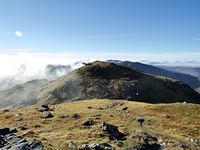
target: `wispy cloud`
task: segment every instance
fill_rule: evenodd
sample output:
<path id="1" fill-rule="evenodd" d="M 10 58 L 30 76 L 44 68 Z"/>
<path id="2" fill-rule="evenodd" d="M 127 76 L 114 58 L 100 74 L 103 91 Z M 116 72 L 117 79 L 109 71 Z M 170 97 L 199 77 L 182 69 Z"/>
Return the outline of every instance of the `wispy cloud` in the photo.
<path id="1" fill-rule="evenodd" d="M 120 36 L 115 35 L 111 36 L 113 35 L 93 35 L 91 36 L 87 36 L 85 37 L 93 39 L 106 38 L 115 38 Z"/>
<path id="2" fill-rule="evenodd" d="M 195 41 L 200 41 L 200 38 L 195 38 L 197 39 L 192 39 Z"/>
<path id="3" fill-rule="evenodd" d="M 148 41 L 150 42 L 146 41 L 148 42 L 133 42 L 133 44 L 139 44 L 143 45 L 150 44 L 158 44 L 158 42 L 154 42 Z"/>

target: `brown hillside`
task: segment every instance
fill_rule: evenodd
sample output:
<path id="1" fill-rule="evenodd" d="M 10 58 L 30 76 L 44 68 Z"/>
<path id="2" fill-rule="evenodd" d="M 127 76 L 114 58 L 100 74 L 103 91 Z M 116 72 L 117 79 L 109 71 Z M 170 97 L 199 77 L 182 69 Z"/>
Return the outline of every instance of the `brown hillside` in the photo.
<path id="1" fill-rule="evenodd" d="M 143 102 L 156 103 L 185 102 L 183 101 L 194 103 L 200 103 L 200 95 L 188 86 L 180 81 L 174 80 L 169 78 L 154 76 L 140 72 L 136 70 L 116 64 L 112 63 L 101 62 L 97 61 L 98 62 L 91 63 L 74 71 L 68 75 L 57 79 L 41 89 L 37 100 L 39 104 L 53 104 L 62 103 L 68 101 L 74 101 L 88 99 L 118 99 L 131 100 Z"/>

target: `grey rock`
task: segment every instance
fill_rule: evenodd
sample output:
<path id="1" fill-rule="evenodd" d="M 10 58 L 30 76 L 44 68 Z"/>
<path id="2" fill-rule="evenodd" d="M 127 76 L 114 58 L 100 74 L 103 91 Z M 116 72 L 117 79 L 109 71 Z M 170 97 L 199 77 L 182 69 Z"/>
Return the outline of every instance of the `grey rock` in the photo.
<path id="1" fill-rule="evenodd" d="M 43 145 L 41 142 L 36 140 L 29 142 L 21 136 L 16 136 L 15 134 L 11 133 L 12 134 L 0 135 L 0 150 L 4 150 L 8 149 L 13 150 L 42 150 L 44 146 Z"/>
<path id="2" fill-rule="evenodd" d="M 18 113 L 14 115 L 17 116 L 15 117 L 22 116 L 22 114 L 20 113 Z"/>
<path id="3" fill-rule="evenodd" d="M 76 149 L 76 147 L 74 143 L 70 141 L 68 141 L 68 145 L 69 143 L 68 147 L 74 149 Z"/>
<path id="4" fill-rule="evenodd" d="M 72 114 L 71 117 L 76 119 L 80 117 L 78 114 Z"/>
<path id="5" fill-rule="evenodd" d="M 111 125 L 107 123 L 103 122 L 102 123 L 101 128 L 102 126 L 103 131 L 105 131 L 111 135 L 109 136 L 110 140 L 117 139 L 122 140 L 126 139 L 124 138 L 125 136 L 126 135 L 120 132 L 119 131 L 117 126 Z"/>
<path id="6" fill-rule="evenodd" d="M 34 140 L 34 141 L 29 142 L 30 148 L 33 150 L 42 150 L 44 147 L 41 141 Z"/>
<path id="7" fill-rule="evenodd" d="M 166 114 L 163 114 L 163 117 L 166 118 L 172 118 L 168 115 Z"/>
<path id="8" fill-rule="evenodd" d="M 41 112 L 45 111 L 49 111 L 51 109 L 47 106 L 49 105 L 42 105 L 38 110 Z"/>
<path id="9" fill-rule="evenodd" d="M 44 114 L 43 112 L 42 118 L 52 118 L 54 116 L 49 112 L 45 112 Z"/>
<path id="10" fill-rule="evenodd" d="M 94 124 L 93 120 L 89 118 L 88 119 L 88 120 L 84 122 L 84 126 L 90 126 Z"/>
<path id="11" fill-rule="evenodd" d="M 70 117 L 66 114 L 62 114 L 58 115 L 58 118 L 65 118 Z"/>
<path id="12" fill-rule="evenodd" d="M 26 130 L 27 128 L 23 126 L 20 126 L 19 129 L 22 130 Z"/>
<path id="13" fill-rule="evenodd" d="M 107 143 L 94 143 L 92 145 L 91 143 L 88 147 L 91 149 L 100 150 L 104 149 L 107 150 L 115 150 L 115 148 L 111 147 L 112 146 Z"/>

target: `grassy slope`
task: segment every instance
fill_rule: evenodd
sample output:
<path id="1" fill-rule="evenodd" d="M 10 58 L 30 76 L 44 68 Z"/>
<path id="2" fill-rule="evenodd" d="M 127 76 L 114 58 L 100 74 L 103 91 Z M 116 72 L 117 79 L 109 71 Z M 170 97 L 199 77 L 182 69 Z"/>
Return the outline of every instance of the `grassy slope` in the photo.
<path id="1" fill-rule="evenodd" d="M 51 108 L 56 109 L 51 113 L 55 116 L 53 118 L 45 119 L 41 118 L 42 113 L 37 111 L 35 107 L 12 110 L 9 112 L 0 112 L 0 128 L 3 127 L 15 128 L 12 124 L 18 123 L 23 126 L 26 122 L 31 122 L 25 127 L 29 128 L 25 131 L 31 130 L 35 132 L 25 137 L 29 140 L 36 139 L 41 140 L 45 146 L 45 149 L 51 150 L 52 149 L 66 149 L 68 145 L 68 141 L 72 141 L 79 146 L 86 143 L 90 144 L 101 141 L 102 142 L 108 142 L 117 149 L 121 149 L 112 143 L 115 141 L 110 141 L 107 135 L 99 128 L 102 122 L 106 122 L 110 124 L 118 126 L 120 131 L 127 134 L 127 140 L 121 142 L 133 145 L 137 142 L 130 138 L 134 133 L 142 130 L 141 127 L 137 121 L 138 118 L 144 118 L 146 121 L 145 127 L 156 135 L 162 135 L 165 140 L 162 142 L 177 141 L 189 142 L 184 140 L 185 137 L 200 139 L 200 105 L 194 104 L 150 104 L 135 102 L 124 101 L 96 100 L 87 100 L 85 101 L 74 102 L 51 106 Z M 89 118 L 92 118 L 95 123 L 90 129 L 81 130 L 80 127 L 83 127 L 83 123 Z M 74 119 L 70 117 L 66 118 L 58 118 L 58 115 L 62 114 L 66 114 L 70 115 L 76 113 L 80 115 L 80 119 Z M 17 135 L 21 135 L 24 131 L 21 131 L 17 126 Z M 162 114 L 167 114 L 172 117 L 168 119 L 163 117 Z M 15 113 L 22 113 L 22 116 L 14 117 Z M 122 110 L 124 107 L 128 107 L 128 111 Z M 99 133 L 103 134 L 103 137 L 97 137 Z M 86 108 L 89 106 L 93 107 L 90 109 Z"/>

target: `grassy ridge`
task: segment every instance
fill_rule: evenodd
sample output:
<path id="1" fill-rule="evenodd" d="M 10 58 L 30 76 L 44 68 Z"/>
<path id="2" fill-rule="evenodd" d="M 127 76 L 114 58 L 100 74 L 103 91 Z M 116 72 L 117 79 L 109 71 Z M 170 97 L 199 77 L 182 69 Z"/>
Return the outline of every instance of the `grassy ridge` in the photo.
<path id="1" fill-rule="evenodd" d="M 24 131 L 20 130 L 18 126 L 12 126 L 15 124 L 26 125 L 27 129 L 26 131 L 34 131 L 25 137 L 29 140 L 37 139 L 42 141 L 46 150 L 53 150 L 55 149 L 60 150 L 68 148 L 68 141 L 71 141 L 80 147 L 83 144 L 91 144 L 97 142 L 106 142 L 108 143 L 117 149 L 125 149 L 127 145 L 133 146 L 141 142 L 129 137 L 131 137 L 143 130 L 138 121 L 138 119 L 145 118 L 145 128 L 158 137 L 162 137 L 163 142 L 167 143 L 180 141 L 187 144 L 191 144 L 191 142 L 184 139 L 187 137 L 196 139 L 200 139 L 200 129 L 199 131 L 200 124 L 199 120 L 200 116 L 200 105 L 196 104 L 151 104 L 118 100 L 87 100 L 83 101 L 73 102 L 49 106 L 55 110 L 50 112 L 55 116 L 53 118 L 45 119 L 41 118 L 42 114 L 35 109 L 40 105 L 27 108 L 12 110 L 9 112 L 0 112 L 0 127 L 18 128 L 16 129 L 20 132 L 15 133 L 20 136 Z M 119 127 L 119 131 L 126 134 L 126 140 L 120 141 L 123 143 L 123 147 L 119 147 L 114 144 L 117 140 L 110 140 L 108 134 L 102 131 L 100 126 L 103 121 Z M 90 128 L 84 128 L 83 124 L 89 117 L 95 122 Z M 72 118 L 71 115 L 77 113 L 80 117 L 77 119 Z M 66 114 L 70 116 L 66 118 L 58 118 L 62 114 Z M 170 118 L 163 117 L 163 114 L 168 114 Z M 21 113 L 23 116 L 15 116 L 16 113 Z M 122 109 L 127 108 L 126 111 Z M 176 149 L 172 147 L 171 149 Z"/>

